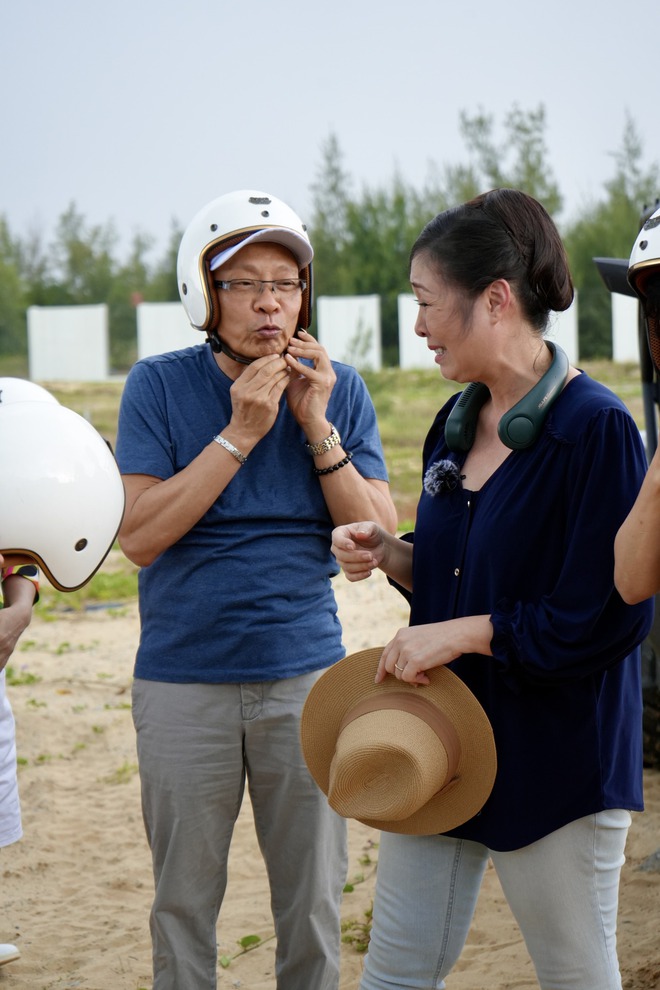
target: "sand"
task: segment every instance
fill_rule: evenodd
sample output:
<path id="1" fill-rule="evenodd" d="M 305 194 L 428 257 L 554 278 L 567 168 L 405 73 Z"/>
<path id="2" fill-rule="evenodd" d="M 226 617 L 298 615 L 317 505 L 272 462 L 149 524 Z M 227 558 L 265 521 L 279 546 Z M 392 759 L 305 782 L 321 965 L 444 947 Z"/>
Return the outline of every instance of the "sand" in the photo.
<path id="1" fill-rule="evenodd" d="M 119 608 L 60 614 L 53 620 L 36 613 L 10 664 L 27 683 L 8 687 L 16 718 L 24 831 L 23 840 L 0 851 L 1 888 L 0 941 L 15 942 L 22 954 L 20 961 L 0 968 L 0 985 L 14 990 L 68 988 L 91 990 L 138 990 L 151 987 L 148 918 L 152 892 L 150 860 L 141 818 L 134 734 L 130 711 L 131 672 L 138 630 L 137 605 L 133 602 Z M 247 802 L 239 818 L 231 850 L 229 886 L 217 929 L 220 954 L 232 959 L 218 974 L 219 990 L 274 990 L 274 943 L 267 885 Z M 660 987 L 660 855 L 660 772 L 648 770 L 645 777 L 647 811 L 634 816 L 622 878 L 619 943 L 624 989 L 643 990 Z M 468 946 L 447 983 L 448 990 L 531 990 L 537 986 L 533 969 L 493 870 L 488 868 Z M 383 645 L 406 620 L 405 604 L 379 574 L 352 587 L 341 577 L 335 582 L 348 651 Z M 379 833 L 351 821 L 349 878 L 357 882 L 343 900 L 342 918 L 362 926 L 373 897 Z M 357 988 L 363 957 L 350 942 L 342 948 L 340 990 Z M 238 941 L 254 934 L 262 940 L 256 948 L 243 953 Z"/>

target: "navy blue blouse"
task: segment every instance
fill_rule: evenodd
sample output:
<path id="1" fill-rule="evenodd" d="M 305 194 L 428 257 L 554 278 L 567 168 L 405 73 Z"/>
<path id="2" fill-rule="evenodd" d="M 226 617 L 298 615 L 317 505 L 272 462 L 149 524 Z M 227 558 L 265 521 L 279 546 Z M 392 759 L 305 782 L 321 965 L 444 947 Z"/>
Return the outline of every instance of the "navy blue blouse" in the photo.
<path id="1" fill-rule="evenodd" d="M 616 531 L 634 503 L 646 469 L 646 455 L 636 425 L 618 397 L 583 373 L 568 383 L 551 410 L 539 439 L 530 449 L 512 452 L 478 492 L 465 491 L 460 484 L 436 494 L 421 493 L 413 542 L 413 592 L 411 598 L 411 624 L 433 623 L 461 616 L 489 614 L 493 625 L 492 656 L 465 654 L 449 666 L 475 693 L 490 718 L 496 742 L 499 769 L 492 794 L 480 813 L 449 834 L 477 841 L 499 851 L 522 847 L 576 819 L 607 808 L 643 809 L 640 654 L 638 646 L 651 628 L 653 600 L 634 606 L 625 605 L 613 586 L 613 545 Z M 440 410 L 424 445 L 424 469 L 442 459 L 455 459 L 460 467 L 464 455 L 451 454 L 444 441 L 444 423 L 457 395 Z"/>

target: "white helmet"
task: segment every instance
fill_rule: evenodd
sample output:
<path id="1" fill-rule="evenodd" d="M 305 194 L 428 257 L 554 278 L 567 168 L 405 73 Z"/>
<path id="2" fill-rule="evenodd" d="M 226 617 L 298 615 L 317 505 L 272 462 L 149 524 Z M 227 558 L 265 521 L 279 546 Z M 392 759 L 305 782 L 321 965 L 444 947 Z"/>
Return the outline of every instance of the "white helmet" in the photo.
<path id="1" fill-rule="evenodd" d="M 312 266 L 313 251 L 304 224 L 295 212 L 282 201 L 266 193 L 253 190 L 241 190 L 221 196 L 209 203 L 198 212 L 187 227 L 180 244 L 177 262 L 177 280 L 181 300 L 193 327 L 203 331 L 212 331 L 217 327 L 219 315 L 217 311 L 216 293 L 210 289 L 210 261 L 218 254 L 234 247 L 237 251 L 247 243 L 259 240 L 284 244 L 298 260 L 300 275 L 306 282 L 299 319 L 299 326 L 306 329 L 311 323 Z M 223 260 L 228 260 L 231 254 L 226 254 Z"/>
<path id="2" fill-rule="evenodd" d="M 43 401 L 57 403 L 57 399 L 49 392 L 44 388 L 32 382 L 22 379 L 11 377 L 0 377 L 0 405 L 22 401 Z"/>
<path id="3" fill-rule="evenodd" d="M 96 430 L 82 417 L 54 400 L 52 404 L 41 401 L 13 401 L 0 403 L 0 552 L 4 556 L 28 557 L 41 567 L 52 584 L 61 591 L 73 591 L 85 584 L 99 568 L 112 547 L 123 516 L 125 499 L 121 476 L 109 446 Z"/>
<path id="4" fill-rule="evenodd" d="M 629 260 L 628 281 L 638 296 L 646 319 L 649 347 L 655 367 L 660 370 L 660 209 L 659 208 L 647 219 L 637 237 Z"/>

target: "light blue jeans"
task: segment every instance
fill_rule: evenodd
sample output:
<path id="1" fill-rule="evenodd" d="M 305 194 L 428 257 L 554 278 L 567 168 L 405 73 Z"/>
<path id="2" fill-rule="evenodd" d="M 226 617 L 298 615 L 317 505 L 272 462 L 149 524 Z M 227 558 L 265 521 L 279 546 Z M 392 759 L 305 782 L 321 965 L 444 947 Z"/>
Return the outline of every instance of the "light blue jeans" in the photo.
<path id="1" fill-rule="evenodd" d="M 133 716 L 136 729 L 144 821 L 153 859 L 155 894 L 150 920 L 153 950 L 154 990 L 216 990 L 216 925 L 226 887 L 229 846 L 247 780 L 259 844 L 267 867 L 277 940 L 276 973 L 278 990 L 337 990 L 339 975 L 341 895 L 347 871 L 346 822 L 333 812 L 308 772 L 300 748 L 299 725 L 302 706 L 318 673 L 290 679 L 250 684 L 173 684 L 135 679 L 133 687 Z"/>
<path id="2" fill-rule="evenodd" d="M 532 844 L 512 852 L 496 852 L 474 842 L 440 836 L 420 837 L 381 833 L 372 933 L 360 989 L 370 990 L 443 990 L 445 978 L 459 957 L 467 937 L 486 864 L 491 857 L 505 895 L 523 935 L 542 990 L 622 990 L 616 951 L 616 926 L 619 880 L 631 815 L 625 810 L 606 811 L 577 820 Z"/>

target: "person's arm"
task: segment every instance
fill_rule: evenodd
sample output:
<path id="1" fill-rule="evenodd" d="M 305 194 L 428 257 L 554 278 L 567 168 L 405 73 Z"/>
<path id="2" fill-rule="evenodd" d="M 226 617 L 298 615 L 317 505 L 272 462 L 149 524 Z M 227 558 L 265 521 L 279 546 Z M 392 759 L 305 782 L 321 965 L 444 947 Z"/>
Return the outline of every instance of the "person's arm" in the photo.
<path id="1" fill-rule="evenodd" d="M 660 446 L 655 453 L 633 507 L 616 535 L 614 547 L 615 561 L 614 580 L 617 590 L 627 604 L 636 604 L 660 592 Z"/>
<path id="2" fill-rule="evenodd" d="M 318 475 L 326 504 L 334 525 L 339 526 L 350 523 L 357 518 L 374 520 L 389 533 L 395 533 L 397 525 L 397 513 L 391 497 L 388 482 L 375 479 L 364 478 L 347 458 L 347 453 L 339 443 L 328 452 L 314 457 L 314 468 L 318 471 L 328 471 Z M 312 435 L 323 434 L 323 438 L 330 435 L 330 424 L 325 420 L 325 426 L 322 422 Z M 343 465 L 336 469 L 337 464 Z"/>
<path id="3" fill-rule="evenodd" d="M 389 533 L 396 532 L 397 517 L 387 481 L 362 476 L 351 461 L 351 454 L 340 442 L 313 456 L 314 469 L 323 473 L 317 475 L 334 525 L 339 526 L 360 519 L 373 519 Z M 327 417 L 328 403 L 336 383 L 336 375 L 327 351 L 311 334 L 303 330 L 299 336 L 291 340 L 285 359 L 291 371 L 291 377 L 286 390 L 287 402 L 292 413 L 303 430 L 309 444 L 317 445 L 331 437 L 332 425 Z"/>
<path id="4" fill-rule="evenodd" d="M 530 597 L 524 588 L 514 596 L 506 595 L 494 603 L 490 616 L 493 627 L 491 649 L 503 678 L 512 686 L 518 682 L 555 685 L 599 674 L 629 656 L 648 634 L 653 618 L 652 602 L 645 600 L 633 605 L 625 604 L 614 585 L 614 547 L 616 534 L 631 511 L 646 474 L 646 459 L 637 427 L 627 412 L 613 407 L 586 417 L 581 409 L 582 425 L 574 418 L 568 435 L 574 440 L 569 467 L 560 473 L 568 483 L 562 495 L 563 532 L 550 557 L 559 549 L 557 578 L 540 596 Z M 552 547 L 549 527 L 539 534 Z M 518 524 L 527 529 L 523 519 Z"/>
<path id="5" fill-rule="evenodd" d="M 15 647 L 20 636 L 31 621 L 33 605 L 38 595 L 38 586 L 36 582 L 36 567 L 8 567 L 2 574 L 2 589 L 4 604 L 0 611 L 0 671 L 4 668 Z"/>
<path id="6" fill-rule="evenodd" d="M 402 587 L 412 591 L 412 545 L 396 537 L 372 521 L 363 521 L 337 527 L 332 533 L 332 551 L 349 581 L 354 582 L 368 578 L 375 569 L 380 569 Z"/>
<path id="7" fill-rule="evenodd" d="M 148 475 L 128 474 L 122 476 L 126 497 L 126 508 L 118 537 L 120 546 L 126 557 L 138 566 L 148 566 L 154 559 L 184 536 L 199 520 L 227 486 L 241 466 L 231 454 L 212 441 L 185 469 L 165 480 Z M 231 434 L 228 428 L 222 433 L 228 441 Z"/>
<path id="8" fill-rule="evenodd" d="M 489 615 L 473 615 L 439 622 L 411 626 L 400 629 L 384 649 L 379 662 L 375 681 L 380 682 L 389 674 L 396 676 L 403 681 L 415 684 L 430 684 L 426 671 L 449 663 L 464 654 L 476 654 L 486 657 L 492 656 L 491 644 L 493 628 Z"/>
<path id="9" fill-rule="evenodd" d="M 126 507 L 118 542 L 126 556 L 139 566 L 146 566 L 188 532 L 202 517 L 242 467 L 241 461 L 217 442 L 211 441 L 189 465 L 171 477 L 164 479 L 147 474 L 122 474 L 126 495 Z M 257 360 L 247 367 L 231 387 L 232 415 L 229 424 L 217 424 L 217 432 L 246 458 L 274 423 L 282 395 L 290 377 L 284 362 L 277 354 Z"/>
<path id="10" fill-rule="evenodd" d="M 411 626 L 399 630 L 384 649 L 376 673 L 376 682 L 381 682 L 389 673 L 408 683 L 429 684 L 427 670 L 450 662 L 465 653 L 492 655 L 490 645 L 493 633 L 489 615 L 463 617 L 442 622 Z M 362 522 L 339 527 L 333 531 L 332 549 L 348 580 L 352 582 L 366 579 L 377 567 L 402 587 L 412 591 L 412 543 L 396 538 L 372 522 Z"/>

